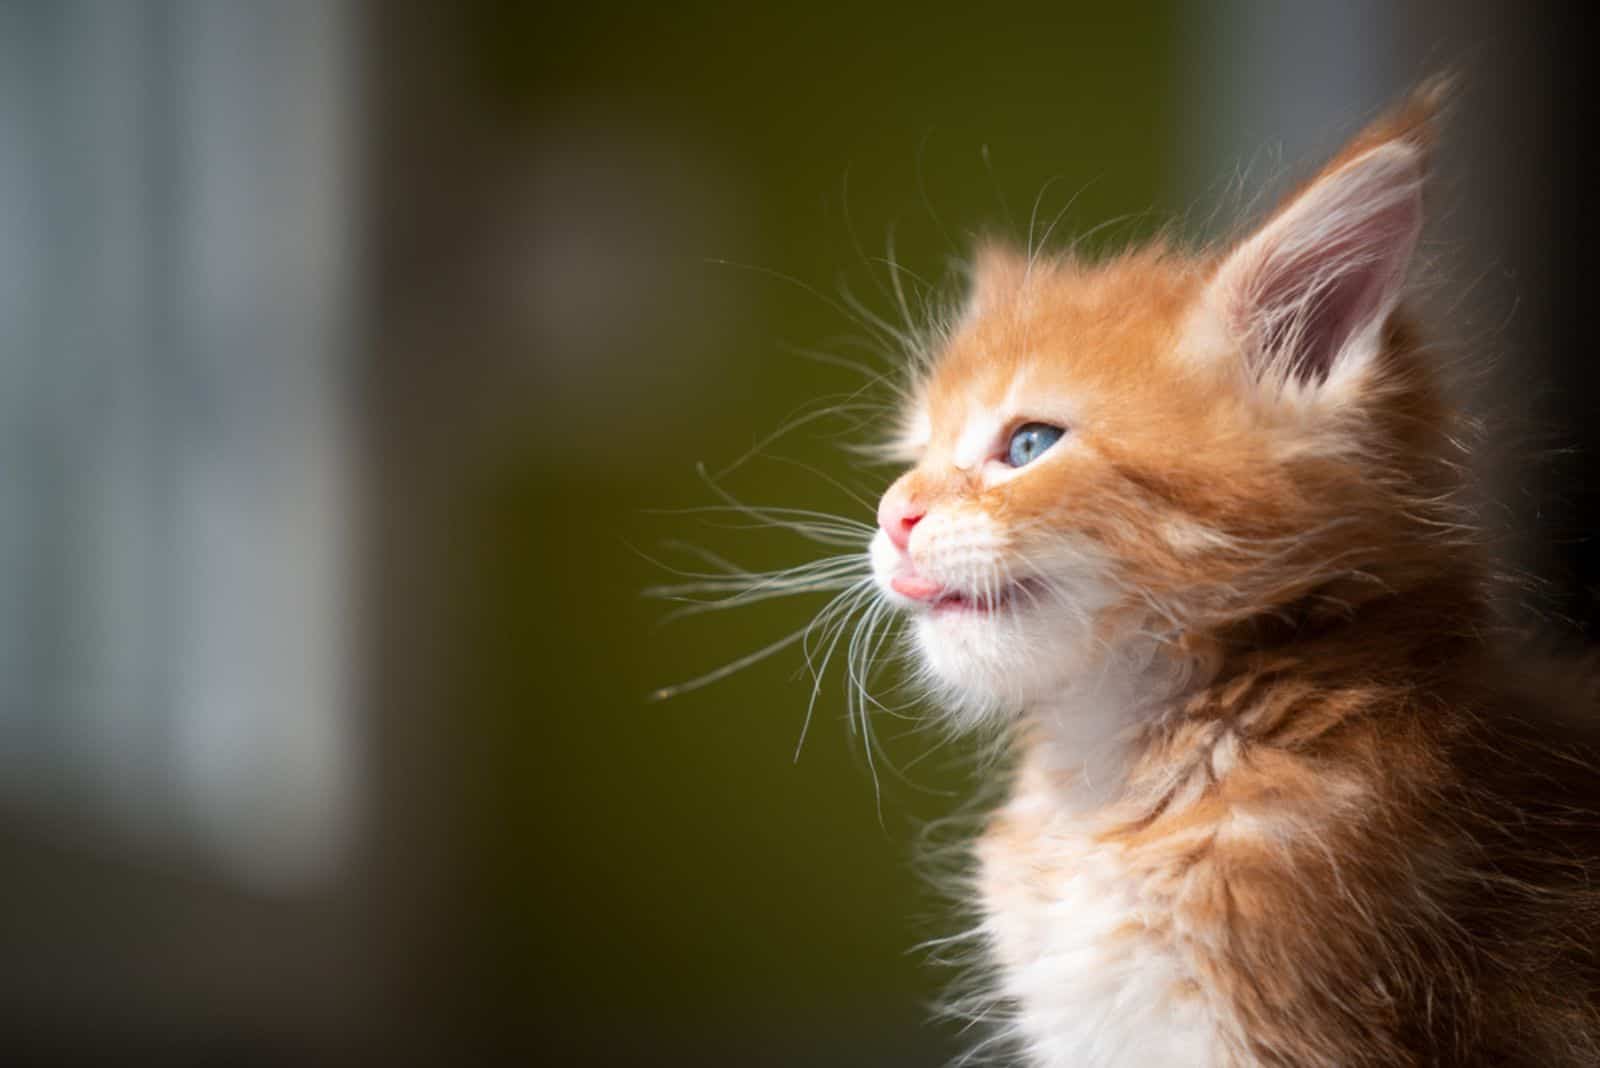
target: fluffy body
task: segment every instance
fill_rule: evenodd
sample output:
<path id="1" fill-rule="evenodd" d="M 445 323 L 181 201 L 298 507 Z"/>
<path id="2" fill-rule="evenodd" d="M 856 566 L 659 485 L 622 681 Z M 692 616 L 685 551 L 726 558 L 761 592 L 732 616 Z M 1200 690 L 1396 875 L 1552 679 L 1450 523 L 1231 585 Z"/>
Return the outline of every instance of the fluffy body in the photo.
<path id="1" fill-rule="evenodd" d="M 1364 132 L 1253 233 L 1232 247 L 1193 255 L 1157 245 L 1097 264 L 981 249 L 967 309 L 912 381 L 899 449 L 915 462 L 887 493 L 870 558 L 884 598 L 912 615 L 912 638 L 927 684 L 959 725 L 995 727 L 1013 741 L 1012 790 L 974 847 L 980 935 L 992 963 L 991 1011 L 1028 1064 L 1051 1068 L 1127 1065 L 1600 1065 L 1600 803 L 1590 731 L 1598 708 L 1592 691 L 1514 652 L 1490 610 L 1484 558 L 1465 507 L 1454 415 L 1443 402 L 1432 357 L 1400 299 L 1418 231 L 1436 95 L 1428 90 Z M 1023 468 L 1004 463 L 1006 435 L 1030 421 L 1067 428 L 1061 441 Z"/>

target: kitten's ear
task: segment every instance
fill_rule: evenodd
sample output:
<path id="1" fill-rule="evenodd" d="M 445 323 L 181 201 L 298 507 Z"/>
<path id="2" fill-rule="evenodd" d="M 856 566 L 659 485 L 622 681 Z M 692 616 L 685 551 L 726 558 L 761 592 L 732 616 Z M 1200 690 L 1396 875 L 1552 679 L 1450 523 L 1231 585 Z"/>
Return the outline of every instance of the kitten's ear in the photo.
<path id="1" fill-rule="evenodd" d="M 1402 106 L 1361 133 L 1313 180 L 1289 198 L 1265 224 L 1224 258 L 1206 293 L 1205 306 L 1235 351 L 1242 346 L 1252 376 L 1270 383 L 1317 386 L 1366 366 L 1382 348 L 1382 329 L 1398 301 L 1422 225 L 1422 191 L 1435 118 L 1445 87 L 1435 82 L 1412 96 Z"/>

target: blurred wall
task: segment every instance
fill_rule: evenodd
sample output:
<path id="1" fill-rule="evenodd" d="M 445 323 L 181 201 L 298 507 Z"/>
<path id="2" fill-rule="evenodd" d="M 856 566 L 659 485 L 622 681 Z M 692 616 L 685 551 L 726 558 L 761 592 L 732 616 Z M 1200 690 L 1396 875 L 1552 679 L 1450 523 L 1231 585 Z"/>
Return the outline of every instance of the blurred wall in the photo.
<path id="1" fill-rule="evenodd" d="M 0 3 L 0 869 L 4 869 L 0 1056 L 61 1060 L 119 1049 L 178 1058 L 333 1041 L 344 1034 L 365 966 L 341 907 L 358 865 L 361 782 L 354 556 L 354 412 L 345 386 L 355 358 L 359 44 L 352 7 L 339 4 L 73 3 Z"/>

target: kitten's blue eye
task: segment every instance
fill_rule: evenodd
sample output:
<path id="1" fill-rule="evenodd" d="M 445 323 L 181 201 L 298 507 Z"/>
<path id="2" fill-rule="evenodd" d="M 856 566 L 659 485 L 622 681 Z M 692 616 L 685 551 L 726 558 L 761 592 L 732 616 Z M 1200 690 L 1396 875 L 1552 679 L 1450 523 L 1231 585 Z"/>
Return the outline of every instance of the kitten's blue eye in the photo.
<path id="1" fill-rule="evenodd" d="M 1046 451 L 1063 436 L 1065 429 L 1043 423 L 1034 422 L 1025 424 L 1017 429 L 1010 439 L 1005 460 L 1011 467 L 1021 467 L 1030 463 Z"/>

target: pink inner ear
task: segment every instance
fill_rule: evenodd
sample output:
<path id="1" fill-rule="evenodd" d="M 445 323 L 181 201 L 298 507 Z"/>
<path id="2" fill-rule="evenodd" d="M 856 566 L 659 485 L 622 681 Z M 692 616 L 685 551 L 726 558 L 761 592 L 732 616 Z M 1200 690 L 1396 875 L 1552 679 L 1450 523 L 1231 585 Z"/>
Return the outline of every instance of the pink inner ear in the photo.
<path id="1" fill-rule="evenodd" d="M 1352 341 L 1394 307 L 1421 227 L 1420 168 L 1409 146 L 1391 145 L 1379 149 L 1318 182 L 1230 259 L 1218 279 L 1229 291 L 1227 303 L 1233 328 L 1250 342 L 1256 373 L 1319 383 L 1327 379 Z"/>

